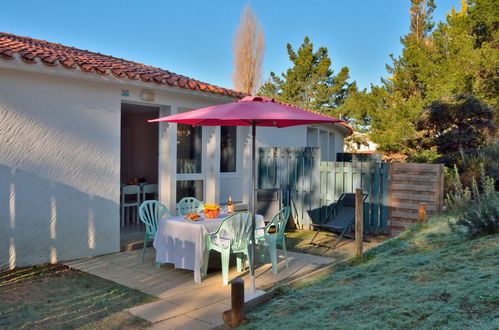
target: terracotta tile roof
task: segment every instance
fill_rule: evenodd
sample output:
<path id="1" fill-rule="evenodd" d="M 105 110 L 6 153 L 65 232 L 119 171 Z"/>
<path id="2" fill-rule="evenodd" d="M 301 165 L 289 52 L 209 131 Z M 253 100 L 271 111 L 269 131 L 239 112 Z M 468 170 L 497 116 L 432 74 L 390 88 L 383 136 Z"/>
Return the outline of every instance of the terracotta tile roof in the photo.
<path id="1" fill-rule="evenodd" d="M 354 129 L 346 122 L 344 121 L 336 123 L 338 124 L 345 127 L 346 128 L 350 131 L 350 135 L 355 133 Z"/>
<path id="2" fill-rule="evenodd" d="M 158 68 L 94 52 L 79 49 L 45 41 L 0 32 L 0 58 L 8 60 L 13 60 L 16 52 L 24 62 L 31 64 L 37 63 L 39 61 L 48 66 L 55 66 L 60 65 L 67 69 L 75 69 L 79 68 L 85 72 L 93 72 L 102 75 L 107 75 L 111 74 L 116 77 L 172 86 L 238 98 L 245 96 L 245 94 L 240 92 L 216 86 Z"/>

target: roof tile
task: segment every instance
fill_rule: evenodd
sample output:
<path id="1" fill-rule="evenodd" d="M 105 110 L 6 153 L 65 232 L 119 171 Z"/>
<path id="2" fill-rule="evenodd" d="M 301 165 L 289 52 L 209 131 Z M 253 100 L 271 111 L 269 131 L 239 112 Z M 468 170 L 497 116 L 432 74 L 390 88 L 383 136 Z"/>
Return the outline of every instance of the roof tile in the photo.
<path id="1" fill-rule="evenodd" d="M 38 59 L 44 64 L 48 66 L 56 66 L 60 64 L 67 69 L 74 69 L 78 67 L 85 72 L 93 72 L 103 75 L 112 74 L 116 77 L 121 78 L 127 78 L 133 80 L 141 80 L 148 82 L 173 86 L 216 94 L 227 95 L 236 98 L 241 98 L 246 95 L 240 92 L 210 85 L 191 78 L 176 74 L 166 70 L 98 53 L 66 46 L 41 40 L 0 32 L 0 58 L 10 60 L 14 58 L 14 53 L 17 53 L 24 62 L 31 64 L 37 63 Z"/>
<path id="2" fill-rule="evenodd" d="M 0 58 L 7 60 L 13 60 L 16 52 L 24 62 L 31 64 L 38 63 L 37 58 L 41 60 L 45 65 L 52 66 L 56 66 L 60 64 L 67 69 L 75 69 L 78 67 L 85 72 L 93 72 L 103 75 L 112 74 L 116 77 L 125 79 L 138 80 L 140 79 L 146 82 L 176 86 L 187 89 L 198 90 L 205 92 L 239 98 L 246 96 L 246 94 L 233 90 L 227 89 L 202 82 L 158 68 L 118 58 L 45 41 L 0 32 Z M 352 132 L 354 131 L 347 123 L 341 122 L 338 123 L 346 127 Z M 282 102 L 281 103 L 296 107 L 296 106 Z"/>

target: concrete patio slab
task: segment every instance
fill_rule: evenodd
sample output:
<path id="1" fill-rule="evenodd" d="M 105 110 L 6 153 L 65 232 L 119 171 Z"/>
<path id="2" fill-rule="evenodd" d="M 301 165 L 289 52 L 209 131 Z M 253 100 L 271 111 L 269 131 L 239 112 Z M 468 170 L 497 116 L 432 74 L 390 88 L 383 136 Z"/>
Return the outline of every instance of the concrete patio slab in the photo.
<path id="1" fill-rule="evenodd" d="M 193 271 L 176 269 L 170 264 L 163 264 L 159 269 L 155 267 L 155 249 L 149 248 L 146 252 L 144 263 L 140 259 L 140 250 L 129 251 L 67 262 L 65 264 L 71 268 L 78 269 L 154 296 L 159 297 L 158 301 L 134 307 L 127 311 L 133 315 L 146 320 L 154 324 L 153 329 L 209 329 L 223 324 L 221 313 L 230 308 L 230 285 L 222 286 L 220 259 L 215 254 L 210 261 L 210 267 L 207 275 L 201 283 L 194 283 Z M 279 284 L 293 279 L 335 262 L 337 259 L 292 252 L 288 252 L 289 268 L 286 268 L 283 257 L 279 257 L 278 274 L 273 274 L 270 263 L 258 263 L 255 270 L 257 290 L 267 290 Z M 229 279 L 240 277 L 244 279 L 246 290 L 249 290 L 249 270 L 239 274 L 233 265 L 229 271 Z"/>
<path id="2" fill-rule="evenodd" d="M 192 311 L 186 314 L 186 316 L 208 323 L 214 325 L 220 325 L 224 324 L 222 317 L 222 313 L 230 308 L 226 304 L 220 303 L 213 303 L 215 304 L 210 304 L 206 306 Z"/>
<path id="3" fill-rule="evenodd" d="M 206 330 L 214 328 L 213 324 L 201 321 L 184 315 L 180 315 L 180 316 L 163 321 L 155 324 L 148 329 L 157 330 Z"/>
<path id="4" fill-rule="evenodd" d="M 128 311 L 133 315 L 138 316 L 152 323 L 156 323 L 177 316 L 186 314 L 193 310 L 191 307 L 181 306 L 170 301 L 163 300 L 159 300 L 154 302 L 138 306 L 131 309 Z"/>

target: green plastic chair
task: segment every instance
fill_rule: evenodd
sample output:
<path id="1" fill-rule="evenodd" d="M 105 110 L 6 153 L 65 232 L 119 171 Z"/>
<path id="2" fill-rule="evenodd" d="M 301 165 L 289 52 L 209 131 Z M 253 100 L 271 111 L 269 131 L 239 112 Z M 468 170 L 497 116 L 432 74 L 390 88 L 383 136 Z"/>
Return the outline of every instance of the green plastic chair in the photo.
<path id="1" fill-rule="evenodd" d="M 269 250 L 272 266 L 272 270 L 273 274 L 277 274 L 277 246 L 279 245 L 283 250 L 285 258 L 286 268 L 289 268 L 288 264 L 286 247 L 285 240 L 285 231 L 286 227 L 289 217 L 291 208 L 287 205 L 274 215 L 271 221 L 264 227 L 259 228 L 256 230 L 263 230 L 264 236 L 258 239 L 257 244 L 267 246 Z"/>
<path id="2" fill-rule="evenodd" d="M 143 248 L 141 256 L 141 260 L 143 263 L 145 254 L 147 242 L 151 239 L 154 239 L 158 226 L 158 221 L 163 217 L 172 217 L 167 207 L 163 204 L 157 201 L 153 200 L 149 200 L 142 203 L 139 209 L 140 220 L 144 223 L 146 227 L 146 231 L 145 235 Z M 156 263 L 157 268 L 159 268 L 159 263 Z"/>
<path id="3" fill-rule="evenodd" d="M 183 216 L 192 213 L 200 213 L 204 210 L 204 206 L 203 202 L 202 202 L 197 199 L 193 197 L 185 197 L 181 199 L 177 205 L 177 208 L 178 214 Z"/>
<path id="4" fill-rule="evenodd" d="M 203 258 L 203 275 L 207 274 L 210 250 L 214 250 L 220 252 L 222 259 L 222 277 L 224 286 L 228 284 L 229 258 L 231 253 L 236 254 L 237 262 L 237 270 L 240 272 L 244 271 L 245 257 L 249 259 L 250 270 L 252 266 L 249 246 L 251 234 L 251 223 L 252 218 L 250 212 L 238 212 L 224 219 L 215 232 L 207 234 L 205 240 L 206 246 Z"/>

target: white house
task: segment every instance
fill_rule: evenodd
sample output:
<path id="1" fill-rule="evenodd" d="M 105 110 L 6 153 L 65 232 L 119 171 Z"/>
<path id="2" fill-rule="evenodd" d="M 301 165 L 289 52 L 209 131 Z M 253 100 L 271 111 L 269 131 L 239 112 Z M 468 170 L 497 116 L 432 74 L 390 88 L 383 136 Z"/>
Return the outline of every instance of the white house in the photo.
<path id="1" fill-rule="evenodd" d="M 362 134 L 355 132 L 344 142 L 344 152 L 369 153 L 376 153 L 378 145 L 376 143 L 372 142 L 368 134 Z"/>
<path id="2" fill-rule="evenodd" d="M 248 203 L 250 196 L 250 133 L 247 127 L 193 127 L 166 123 L 150 124 L 145 120 L 232 101 L 244 96 L 238 92 L 205 83 L 157 68 L 84 50 L 0 32 L 0 269 L 73 259 L 120 251 L 120 184 L 136 178 L 159 184 L 159 199 L 173 211 L 180 196 L 194 195 L 208 202 L 225 202 L 230 194 L 237 202 Z M 348 125 L 335 124 L 286 128 L 258 128 L 258 146 L 322 146 L 323 159 L 334 160 L 335 153 L 343 151 L 343 139 L 352 132 Z"/>

